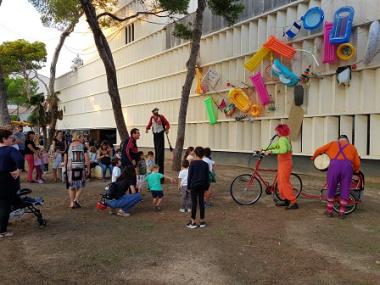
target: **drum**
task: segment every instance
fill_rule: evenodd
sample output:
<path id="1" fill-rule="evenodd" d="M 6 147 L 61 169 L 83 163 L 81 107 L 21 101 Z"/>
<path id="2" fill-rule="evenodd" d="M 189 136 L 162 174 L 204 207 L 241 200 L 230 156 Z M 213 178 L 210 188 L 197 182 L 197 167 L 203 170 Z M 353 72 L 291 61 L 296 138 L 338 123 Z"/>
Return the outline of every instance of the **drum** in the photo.
<path id="1" fill-rule="evenodd" d="M 321 171 L 326 171 L 328 168 L 330 163 L 330 159 L 328 155 L 326 154 L 322 154 L 318 156 L 314 159 L 314 164 L 315 168 Z"/>

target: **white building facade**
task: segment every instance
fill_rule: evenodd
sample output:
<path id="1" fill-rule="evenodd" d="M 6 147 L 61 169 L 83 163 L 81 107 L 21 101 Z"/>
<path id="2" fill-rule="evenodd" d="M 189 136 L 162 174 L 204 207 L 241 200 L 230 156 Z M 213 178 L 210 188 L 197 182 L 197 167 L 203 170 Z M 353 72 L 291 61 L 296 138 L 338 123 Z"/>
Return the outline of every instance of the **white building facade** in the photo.
<path id="1" fill-rule="evenodd" d="M 261 47 L 271 34 L 282 40 L 284 30 L 302 17 L 309 8 L 316 6 L 321 7 L 325 13 L 325 20 L 333 21 L 334 11 L 343 6 L 350 5 L 355 9 L 355 13 L 350 42 L 356 47 L 356 54 L 350 61 L 338 61 L 334 64 L 323 64 L 321 59 L 323 47 L 323 37 L 322 28 L 311 32 L 302 29 L 291 43 L 293 47 L 312 52 L 320 63 L 318 68 L 310 55 L 298 52 L 289 64 L 293 72 L 300 74 L 310 65 L 319 78 L 312 78 L 305 86 L 305 99 L 302 107 L 305 112 L 302 128 L 297 140 L 292 143 L 295 155 L 310 155 L 319 146 L 335 138 L 341 133 L 347 134 L 354 143 L 364 159 L 380 159 L 380 55 L 376 55 L 369 65 L 364 65 L 362 61 L 366 50 L 369 26 L 375 20 L 380 19 L 380 6 L 376 0 L 333 0 L 265 1 L 245 0 L 246 10 L 241 21 L 230 27 L 224 27 L 224 22 L 207 11 L 205 17 L 205 32 L 202 38 L 199 64 L 204 72 L 210 69 L 217 71 L 221 77 L 215 89 L 207 94 L 218 102 L 228 94 L 227 82 L 244 87 L 242 82 L 251 85 L 249 77 L 252 73 L 244 68 L 244 62 Z M 164 25 L 164 20 L 155 18 L 143 18 L 156 23 L 139 20 L 109 32 L 108 36 L 117 68 L 119 88 L 124 115 L 129 129 L 136 127 L 144 130 L 154 107 L 158 107 L 171 123 L 170 139 L 175 141 L 181 92 L 186 74 L 185 64 L 189 56 L 190 45 L 171 36 L 172 27 Z M 222 112 L 218 112 L 218 123 L 210 126 L 203 100 L 207 97 L 195 94 L 195 82 L 191 94 L 187 119 L 185 146 L 194 145 L 210 146 L 214 151 L 247 153 L 266 145 L 276 125 L 288 118 L 290 107 L 294 104 L 293 89 L 271 78 L 265 77 L 267 88 L 274 102 L 275 110 L 266 109 L 261 116 L 252 120 L 236 121 L 234 117 L 226 117 Z M 60 92 L 60 105 L 64 112 L 63 120 L 58 123 L 59 129 L 88 129 L 115 128 L 113 113 L 107 90 L 105 70 L 101 61 L 97 55 L 76 71 L 65 74 L 57 79 L 56 90 Z M 336 79 L 336 70 L 339 66 L 357 64 L 349 86 L 338 86 Z M 137 9 L 133 1 L 122 1 L 118 14 L 125 15 L 130 7 Z M 153 140 L 151 135 L 142 135 L 138 146 L 153 147 Z M 271 62 L 270 58 L 261 63 L 261 73 L 266 75 L 266 68 Z M 258 100 L 253 88 L 247 90 L 253 101 Z"/>

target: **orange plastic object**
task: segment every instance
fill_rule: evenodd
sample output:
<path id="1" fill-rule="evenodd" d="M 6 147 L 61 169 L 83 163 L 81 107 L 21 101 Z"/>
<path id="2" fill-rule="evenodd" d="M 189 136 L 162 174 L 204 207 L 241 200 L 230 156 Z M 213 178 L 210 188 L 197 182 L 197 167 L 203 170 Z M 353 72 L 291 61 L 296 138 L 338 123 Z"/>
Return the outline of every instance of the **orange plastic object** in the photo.
<path id="1" fill-rule="evenodd" d="M 294 48 L 279 40 L 274 36 L 272 34 L 264 44 L 263 46 L 266 48 L 271 50 L 289 59 L 292 59 L 294 56 L 296 52 L 296 51 Z"/>
<path id="2" fill-rule="evenodd" d="M 195 68 L 196 76 L 196 86 L 195 93 L 198 94 L 202 94 L 204 93 L 201 85 L 202 75 L 202 74 L 199 68 L 197 67 Z"/>
<path id="3" fill-rule="evenodd" d="M 250 111 L 251 107 L 251 103 L 248 96 L 247 95 L 242 89 L 238 88 L 234 88 L 229 91 L 229 99 L 240 111 L 245 112 L 245 113 Z"/>
<path id="4" fill-rule="evenodd" d="M 244 63 L 244 67 L 248 70 L 252 72 L 253 72 L 262 61 L 268 54 L 270 51 L 269 49 L 265 47 L 261 47 L 255 54 Z"/>
<path id="5" fill-rule="evenodd" d="M 261 114 L 261 109 L 260 105 L 256 104 L 255 104 L 251 106 L 251 108 L 250 112 L 252 116 L 257 117 Z"/>

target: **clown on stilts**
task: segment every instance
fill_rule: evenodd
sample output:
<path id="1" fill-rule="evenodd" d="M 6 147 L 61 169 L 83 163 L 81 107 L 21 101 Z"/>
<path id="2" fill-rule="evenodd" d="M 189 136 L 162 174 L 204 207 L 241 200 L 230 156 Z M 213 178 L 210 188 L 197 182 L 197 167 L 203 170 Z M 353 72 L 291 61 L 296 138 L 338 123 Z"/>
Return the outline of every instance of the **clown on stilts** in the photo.
<path id="1" fill-rule="evenodd" d="M 333 141 L 317 149 L 311 159 L 313 160 L 318 156 L 324 153 L 328 155 L 330 159 L 330 163 L 327 174 L 327 208 L 326 213 L 329 217 L 333 217 L 333 209 L 336 192 L 338 185 L 340 190 L 340 202 L 339 217 L 344 218 L 345 216 L 345 210 L 348 203 L 349 195 L 353 172 L 358 172 L 360 169 L 360 158 L 356 148 L 349 141 L 348 137 L 345 135 L 340 135 L 337 141 Z"/>
<path id="2" fill-rule="evenodd" d="M 272 154 L 276 154 L 278 162 L 277 171 L 277 179 L 278 187 L 280 195 L 283 200 L 276 202 L 276 206 L 285 206 L 287 210 L 298 209 L 297 199 L 294 193 L 292 185 L 290 181 L 290 177 L 292 170 L 293 165 L 292 158 L 292 148 L 290 140 L 288 136 L 290 135 L 290 128 L 285 124 L 279 124 L 275 129 L 277 136 L 279 137 L 277 141 L 269 145 L 265 152 L 267 155 Z"/>

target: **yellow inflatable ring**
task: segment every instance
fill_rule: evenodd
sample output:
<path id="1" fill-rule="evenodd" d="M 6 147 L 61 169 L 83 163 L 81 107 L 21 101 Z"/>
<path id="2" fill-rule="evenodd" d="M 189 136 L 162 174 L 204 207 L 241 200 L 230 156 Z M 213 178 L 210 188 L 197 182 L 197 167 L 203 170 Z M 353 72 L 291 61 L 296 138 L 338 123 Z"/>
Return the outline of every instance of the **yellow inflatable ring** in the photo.
<path id="1" fill-rule="evenodd" d="M 350 43 L 344 43 L 339 45 L 336 52 L 339 59 L 340 58 L 342 60 L 350 60 L 355 54 L 356 50 L 354 46 Z"/>
<path id="2" fill-rule="evenodd" d="M 251 105 L 250 99 L 249 98 L 243 90 L 239 88 L 234 88 L 229 91 L 229 99 L 240 111 L 245 112 L 245 113 L 250 111 Z"/>
<path id="3" fill-rule="evenodd" d="M 261 109 L 260 105 L 256 104 L 253 104 L 251 108 L 251 114 L 252 116 L 257 117 L 261 114 Z"/>

